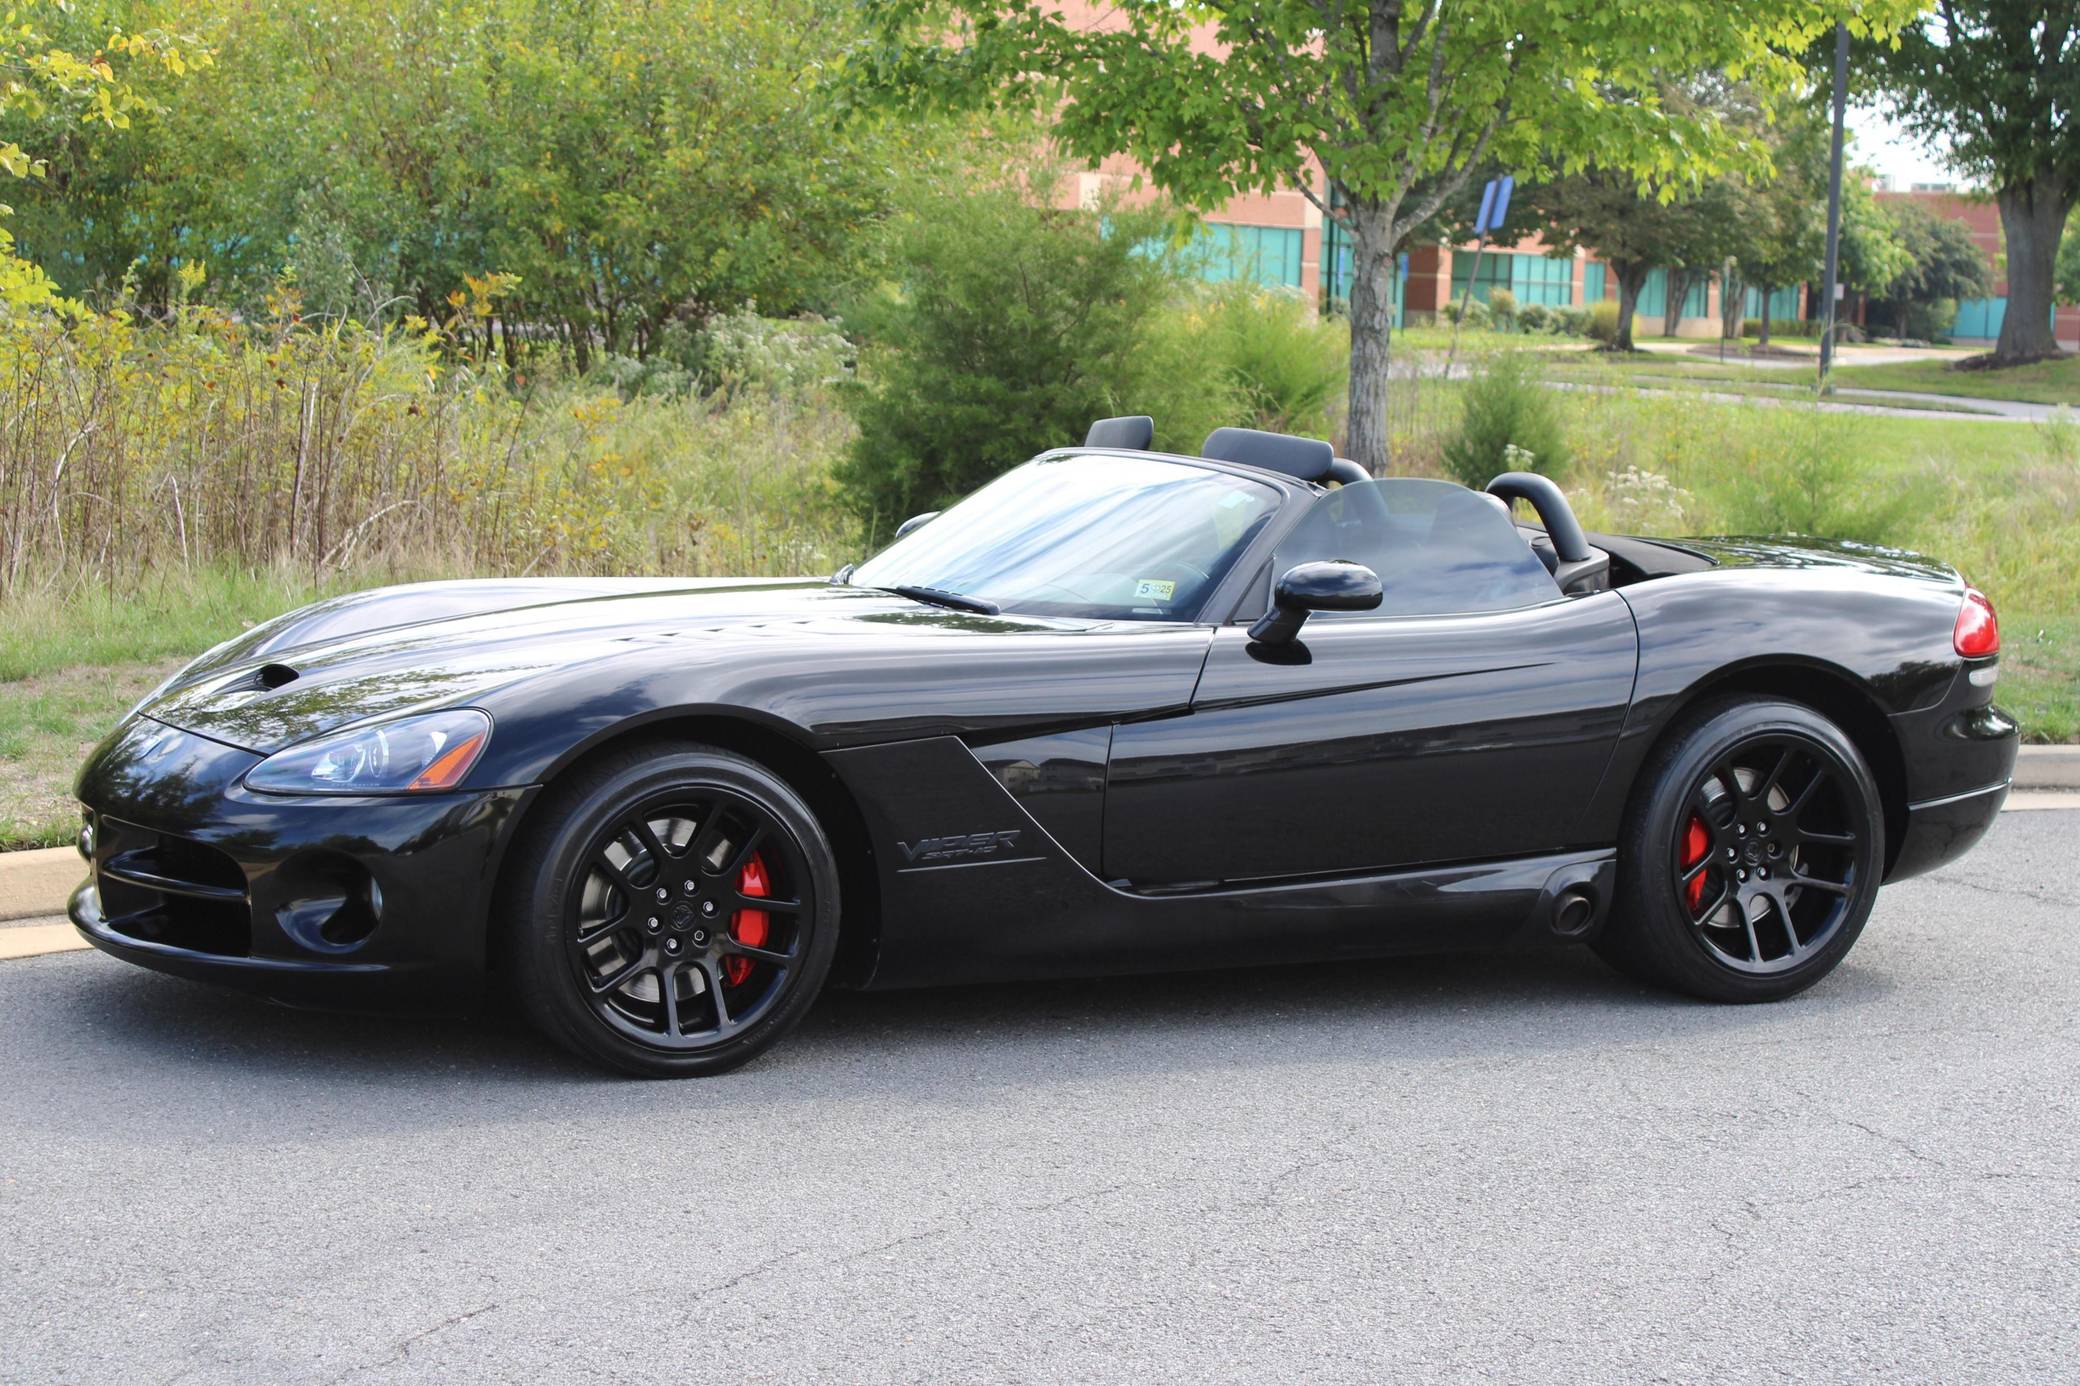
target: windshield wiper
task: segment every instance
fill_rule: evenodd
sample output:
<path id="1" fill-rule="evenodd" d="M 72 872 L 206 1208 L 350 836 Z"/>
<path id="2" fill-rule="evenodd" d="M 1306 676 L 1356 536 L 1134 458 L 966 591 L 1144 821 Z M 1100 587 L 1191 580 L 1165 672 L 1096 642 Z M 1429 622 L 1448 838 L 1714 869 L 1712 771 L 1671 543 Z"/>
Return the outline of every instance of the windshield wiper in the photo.
<path id="1" fill-rule="evenodd" d="M 1000 614 L 1000 606 L 985 599 L 943 589 L 925 586 L 897 585 L 877 589 L 910 599 L 960 610 L 993 616 Z"/>

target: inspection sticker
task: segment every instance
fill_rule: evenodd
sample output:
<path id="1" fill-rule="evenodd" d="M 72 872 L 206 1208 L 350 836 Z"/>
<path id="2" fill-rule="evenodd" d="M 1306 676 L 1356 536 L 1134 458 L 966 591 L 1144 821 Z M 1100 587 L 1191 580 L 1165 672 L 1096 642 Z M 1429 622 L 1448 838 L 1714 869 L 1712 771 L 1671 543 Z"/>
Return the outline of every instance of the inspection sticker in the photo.
<path id="1" fill-rule="evenodd" d="M 1142 579 L 1137 581 L 1135 588 L 1135 598 L 1167 602 L 1173 598 L 1176 586 L 1175 581 Z"/>

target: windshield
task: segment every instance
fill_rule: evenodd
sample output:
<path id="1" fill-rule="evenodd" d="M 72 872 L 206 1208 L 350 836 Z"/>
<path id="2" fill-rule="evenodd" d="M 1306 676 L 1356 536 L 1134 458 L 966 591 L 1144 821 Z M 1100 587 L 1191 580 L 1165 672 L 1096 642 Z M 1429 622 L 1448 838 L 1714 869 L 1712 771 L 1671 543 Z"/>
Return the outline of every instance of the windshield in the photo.
<path id="1" fill-rule="evenodd" d="M 848 581 L 862 587 L 925 589 L 986 601 L 1008 612 L 1092 619 L 1189 620 L 1280 503 L 1280 493 L 1271 486 L 1222 472 L 1152 457 L 1075 455 L 1030 462 L 984 487 L 858 567 Z"/>

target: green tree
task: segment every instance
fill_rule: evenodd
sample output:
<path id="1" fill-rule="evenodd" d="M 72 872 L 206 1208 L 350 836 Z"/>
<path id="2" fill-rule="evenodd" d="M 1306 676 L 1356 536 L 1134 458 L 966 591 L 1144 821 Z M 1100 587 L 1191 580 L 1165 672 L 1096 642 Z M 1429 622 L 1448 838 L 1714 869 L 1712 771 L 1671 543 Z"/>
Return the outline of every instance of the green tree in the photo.
<path id="1" fill-rule="evenodd" d="M 1906 252 L 1907 266 L 1883 291 L 1874 294 L 1897 331 L 1909 336 L 1931 336 L 1949 325 L 1929 322 L 1929 309 L 1940 303 L 1990 295 L 1994 279 L 1986 256 L 1962 222 L 1938 216 L 1917 202 L 1903 202 L 1893 209 L 1894 223 Z"/>
<path id="2" fill-rule="evenodd" d="M 1686 170 L 1667 177 L 1642 179 L 1627 168 L 1593 165 L 1571 173 L 1556 170 L 1527 188 L 1524 202 L 1553 248 L 1569 253 L 1582 248 L 1604 260 L 1618 291 L 1616 328 L 1607 350 L 1634 351 L 1634 321 L 1639 295 L 1653 269 L 1664 269 L 1668 279 L 1666 331 L 1674 333 L 1683 301 L 1698 275 L 1711 272 L 1730 252 L 1737 183 L 1730 174 L 1698 179 Z M 1665 84 L 1658 89 L 1661 102 L 1668 108 L 1735 133 L 1743 142 L 1753 141 L 1767 121 L 1746 87 L 1706 79 L 1681 85 Z M 1609 99 L 1624 100 L 1624 93 L 1608 92 Z"/>
<path id="3" fill-rule="evenodd" d="M 1092 419 L 1134 410 L 1137 388 L 1150 380 L 1147 347 L 1159 308 L 1176 282 L 1161 252 L 1163 225 L 1159 215 L 1115 211 L 1106 217 L 1040 207 L 1013 188 L 951 194 L 898 233 L 894 263 L 900 286 L 874 314 L 880 346 L 851 405 L 860 431 L 838 478 L 871 530 L 882 534 L 912 514 L 940 507 L 1049 445 L 1078 443 Z"/>
<path id="4" fill-rule="evenodd" d="M 502 271 L 519 279 L 499 308 L 504 344 L 556 341 L 586 366 L 601 351 L 642 356 L 657 350 L 678 317 L 699 319 L 754 299 L 772 313 L 825 305 L 861 276 L 860 254 L 914 168 L 932 161 L 934 128 L 836 122 L 828 73 L 858 29 L 850 9 L 817 0 L 329 0 L 320 6 L 196 0 L 196 22 L 238 60 L 203 76 L 189 100 L 74 168 L 70 184 L 36 211 L 36 237 L 76 290 L 113 287 L 138 262 L 147 297 L 168 292 L 171 263 L 201 257 L 225 291 L 255 304 L 287 273 L 312 311 L 369 313 L 389 304 L 440 317 L 467 277 Z"/>
<path id="5" fill-rule="evenodd" d="M 1759 345 L 1768 346 L 1771 334 L 1770 298 L 1777 289 L 1818 279 L 1821 273 L 1825 246 L 1827 135 L 1826 127 L 1803 107 L 1789 112 L 1771 131 L 1773 175 L 1747 183 L 1734 197 L 1740 213 L 1733 227 L 1732 258 L 1742 279 L 1758 291 L 1761 301 Z"/>
<path id="6" fill-rule="evenodd" d="M 2080 7 L 2067 0 L 1946 0 L 1901 31 L 1896 45 L 1872 44 L 1857 58 L 1857 70 L 1871 74 L 1910 128 L 1947 142 L 1956 166 L 1992 186 L 2000 212 L 2007 259 L 2008 305 L 1992 356 L 1994 365 L 2019 364 L 2058 353 L 2051 326 L 2056 258 L 2061 232 L 2080 195 Z"/>
<path id="7" fill-rule="evenodd" d="M 1838 275 L 1846 293 L 1881 299 L 1912 268 L 1912 255 L 1895 212 L 1873 194 L 1868 173 L 1851 168 L 1844 178 Z"/>
<path id="8" fill-rule="evenodd" d="M 9 10 L 0 31 L 0 169 L 24 182 L 25 193 L 50 185 L 62 196 L 67 168 L 94 158 L 108 133 L 128 131 L 139 117 L 160 113 L 164 87 L 213 61 L 212 49 L 195 35 L 168 26 L 162 6 L 147 4 L 70 4 L 47 0 Z M 72 306 L 44 265 L 16 254 L 13 230 L 0 226 L 0 301 L 9 311 Z M 15 208 L 0 204 L 0 217 L 12 217 Z"/>
<path id="9" fill-rule="evenodd" d="M 1353 247 L 1349 454 L 1376 472 L 1387 465 L 1386 409 L 1392 280 L 1397 252 L 1489 159 L 1520 168 L 1549 153 L 1567 166 L 1622 169 L 1669 186 L 1727 165 L 1741 152 L 1725 130 L 1645 99 L 1610 101 L 1608 89 L 1651 92 L 1660 71 L 1740 71 L 1765 90 L 1786 85 L 1811 39 L 1841 16 L 1865 33 L 1883 33 L 1913 12 L 1912 0 L 1651 0 L 1623 5 L 1581 0 L 1217 0 L 1119 5 L 1095 23 L 1038 3 L 1006 7 L 994 0 L 867 0 L 875 37 L 853 60 L 866 87 L 911 109 L 1013 102 L 1054 114 L 1058 144 L 1080 160 L 1130 154 L 1158 186 L 1189 206 L 1211 207 L 1240 192 L 1296 186 L 1348 230 Z M 1200 25 L 1210 26 L 1212 46 L 1192 41 Z"/>
<path id="10" fill-rule="evenodd" d="M 1555 249 L 1570 253 L 1584 247 L 1604 261 L 1617 290 L 1617 320 L 1609 350 L 1633 352 L 1635 316 L 1639 295 L 1653 269 L 1714 264 L 1721 257 L 1716 245 L 1726 224 L 1722 187 L 1716 183 L 1666 202 L 1662 196 L 1668 185 L 1657 179 L 1643 182 L 1628 171 L 1596 167 L 1542 181 L 1527 190 L 1525 204 L 1536 216 L 1546 238 Z M 1688 293 L 1687 278 L 1679 291 Z M 1671 297 L 1679 287 L 1670 283 Z"/>

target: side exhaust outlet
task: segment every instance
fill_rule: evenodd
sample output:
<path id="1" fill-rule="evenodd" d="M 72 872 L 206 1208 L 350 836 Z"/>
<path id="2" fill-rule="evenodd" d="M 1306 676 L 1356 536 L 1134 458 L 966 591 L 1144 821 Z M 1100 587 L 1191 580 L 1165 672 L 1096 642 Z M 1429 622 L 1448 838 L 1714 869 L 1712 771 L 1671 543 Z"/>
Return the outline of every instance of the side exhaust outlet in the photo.
<path id="1" fill-rule="evenodd" d="M 1562 893 L 1556 900 L 1551 919 L 1551 929 L 1556 935 L 1566 938 L 1574 938 L 1586 933 L 1596 919 L 1595 899 L 1586 889 L 1572 888 Z"/>

